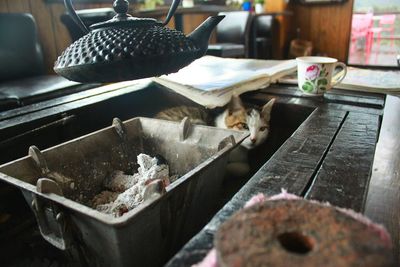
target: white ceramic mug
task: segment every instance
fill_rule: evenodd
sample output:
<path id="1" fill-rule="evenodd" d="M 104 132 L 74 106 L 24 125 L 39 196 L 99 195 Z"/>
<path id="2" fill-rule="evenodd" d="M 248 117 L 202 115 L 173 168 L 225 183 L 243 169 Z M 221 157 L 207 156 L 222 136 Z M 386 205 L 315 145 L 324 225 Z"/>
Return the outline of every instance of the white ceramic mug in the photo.
<path id="1" fill-rule="evenodd" d="M 326 91 L 330 89 L 334 86 L 342 81 L 346 75 L 347 71 L 346 65 L 336 59 L 327 57 L 308 56 L 306 57 L 299 57 L 295 59 L 297 60 L 298 84 L 299 90 L 303 92 L 304 94 L 314 96 L 318 96 L 323 95 Z M 337 74 L 333 77 L 333 73 L 337 67 L 343 69 Z"/>

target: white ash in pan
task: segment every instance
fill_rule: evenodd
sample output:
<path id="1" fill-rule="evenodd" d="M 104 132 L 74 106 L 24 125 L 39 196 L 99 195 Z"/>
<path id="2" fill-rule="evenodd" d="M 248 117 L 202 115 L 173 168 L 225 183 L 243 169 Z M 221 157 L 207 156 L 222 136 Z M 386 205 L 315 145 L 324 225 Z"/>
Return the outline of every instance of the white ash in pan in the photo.
<path id="1" fill-rule="evenodd" d="M 132 175 L 128 175 L 121 171 L 115 171 L 108 180 L 107 178 L 104 185 L 107 190 L 103 191 L 92 199 L 92 206 L 99 211 L 119 217 L 128 211 L 140 205 L 143 201 L 152 197 L 155 195 L 159 195 L 165 192 L 165 187 L 170 184 L 169 168 L 165 160 L 161 157 L 154 157 L 144 154 L 139 154 L 137 157 L 137 162 L 139 165 L 138 172 Z"/>

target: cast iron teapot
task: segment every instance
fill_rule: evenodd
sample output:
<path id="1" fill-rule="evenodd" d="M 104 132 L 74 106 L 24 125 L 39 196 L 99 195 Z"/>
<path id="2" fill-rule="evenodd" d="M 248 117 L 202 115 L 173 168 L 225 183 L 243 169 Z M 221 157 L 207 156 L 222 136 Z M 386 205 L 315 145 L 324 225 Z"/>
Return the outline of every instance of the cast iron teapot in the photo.
<path id="1" fill-rule="evenodd" d="M 54 69 L 56 73 L 70 80 L 86 83 L 99 82 L 114 82 L 144 78 L 175 72 L 205 54 L 211 32 L 225 16 L 211 16 L 186 37 L 182 32 L 164 27 L 173 16 L 181 0 L 174 0 L 163 23 L 150 18 L 137 18 L 127 14 L 129 2 L 125 0 L 115 0 L 113 6 L 117 15 L 110 20 L 91 25 L 89 31 L 76 13 L 70 0 L 64 0 L 67 10 L 73 19 L 86 34 L 67 48 L 56 61 Z"/>

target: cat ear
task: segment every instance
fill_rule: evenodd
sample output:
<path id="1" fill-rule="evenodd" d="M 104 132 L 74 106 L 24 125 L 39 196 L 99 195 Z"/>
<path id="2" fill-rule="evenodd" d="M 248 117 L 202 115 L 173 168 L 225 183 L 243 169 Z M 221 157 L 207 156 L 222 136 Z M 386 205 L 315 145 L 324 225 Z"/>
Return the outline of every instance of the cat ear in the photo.
<path id="1" fill-rule="evenodd" d="M 237 95 L 232 95 L 232 97 L 229 103 L 228 107 L 228 111 L 230 115 L 234 112 L 240 110 L 245 109 L 243 104 L 239 96 Z"/>
<path id="2" fill-rule="evenodd" d="M 261 112 L 261 117 L 265 119 L 264 120 L 268 122 L 270 120 L 270 116 L 272 108 L 275 102 L 275 98 L 272 98 L 269 102 L 264 105 Z"/>

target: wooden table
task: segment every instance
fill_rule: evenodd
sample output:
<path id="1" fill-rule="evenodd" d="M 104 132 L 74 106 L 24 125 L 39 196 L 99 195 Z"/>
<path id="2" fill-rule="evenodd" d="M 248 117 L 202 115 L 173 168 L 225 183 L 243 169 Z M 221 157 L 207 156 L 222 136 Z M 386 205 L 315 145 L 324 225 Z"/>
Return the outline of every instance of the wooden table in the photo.
<path id="1" fill-rule="evenodd" d="M 391 235 L 394 242 L 394 252 L 397 258 L 397 265 L 400 261 L 400 233 L 399 229 L 400 223 L 400 174 L 399 170 L 400 166 L 400 140 L 399 136 L 400 124 L 400 98 L 392 96 L 387 96 L 382 124 L 380 134 L 376 148 L 369 188 L 366 198 L 364 213 L 374 221 L 385 225 Z"/>
<path id="2" fill-rule="evenodd" d="M 400 100 L 395 97 L 387 97 L 377 94 L 333 90 L 321 98 L 303 97 L 294 86 L 281 86 L 276 85 L 244 95 L 245 100 L 256 103 L 264 103 L 275 96 L 278 104 L 310 109 L 311 113 L 305 121 L 257 172 L 189 243 L 171 259 L 167 266 L 188 266 L 201 260 L 213 245 L 213 235 L 220 224 L 241 207 L 254 194 L 260 192 L 269 195 L 278 194 L 284 187 L 290 192 L 307 198 L 328 201 L 334 205 L 353 209 L 369 216 L 375 221 L 382 223 L 387 227 L 394 241 L 394 252 L 398 261 L 399 257 L 400 156 L 398 152 L 400 147 Z M 2 151 L 0 162 L 7 162 L 26 155 L 28 145 L 36 144 L 42 149 L 110 125 L 112 118 L 118 116 L 123 120 L 137 116 L 153 116 L 166 102 L 181 103 L 185 101 L 182 96 L 162 94 L 164 91 L 145 80 L 117 88 L 110 87 L 90 90 L 2 113 L 0 119 L 0 147 Z M 7 192 L 0 187 L 0 203 L 5 206 L 10 204 Z M 33 215 L 27 212 L 29 227 L 36 227 Z M 9 250 L 18 239 L 6 239 L 11 241 L 4 242 Z M 288 109 L 295 116 L 296 108 Z"/>
<path id="3" fill-rule="evenodd" d="M 205 227 L 172 258 L 166 266 L 189 266 L 200 261 L 213 246 L 213 237 L 220 224 L 241 208 L 250 197 L 260 192 L 270 196 L 281 192 L 281 188 L 285 188 L 289 192 L 306 198 L 329 202 L 334 205 L 351 209 L 366 214 L 376 222 L 384 224 L 393 238 L 393 252 L 398 264 L 399 258 L 400 188 L 399 161 L 400 136 L 399 132 L 400 120 L 400 100 L 395 97 L 389 97 L 385 106 L 384 97 L 377 95 L 350 93 L 344 91 L 334 90 L 323 98 L 303 98 L 294 87 L 281 87 L 273 86 L 256 93 L 248 94 L 248 99 L 259 100 L 275 97 L 282 103 L 291 103 L 315 108 L 312 114 L 248 182 L 213 218 Z M 384 113 L 383 121 L 381 126 L 381 118 Z"/>

